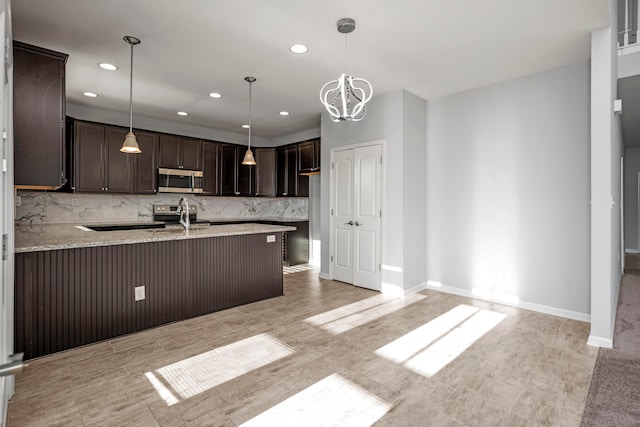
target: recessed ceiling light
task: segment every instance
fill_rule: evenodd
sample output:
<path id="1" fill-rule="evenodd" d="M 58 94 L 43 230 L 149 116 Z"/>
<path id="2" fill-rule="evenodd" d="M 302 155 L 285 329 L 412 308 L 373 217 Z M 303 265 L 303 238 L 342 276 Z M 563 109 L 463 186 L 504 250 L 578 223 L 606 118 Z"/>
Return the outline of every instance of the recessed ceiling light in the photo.
<path id="1" fill-rule="evenodd" d="M 114 71 L 118 70 L 118 67 L 115 65 L 109 63 L 103 62 L 99 63 L 98 62 L 98 66 L 103 69 L 110 71 Z"/>
<path id="2" fill-rule="evenodd" d="M 242 126 L 243 128 L 248 129 L 250 126 L 247 124 L 243 124 Z"/>
<path id="3" fill-rule="evenodd" d="M 209 92 L 209 97 L 218 99 L 223 97 L 222 96 L 220 93 L 215 92 L 211 92 L 210 94 Z"/>
<path id="4" fill-rule="evenodd" d="M 98 97 L 98 94 L 97 94 L 93 92 L 90 92 L 86 91 L 88 92 L 83 92 L 83 95 L 87 97 L 94 98 Z"/>
<path id="5" fill-rule="evenodd" d="M 183 116 L 187 116 L 188 114 L 188 113 L 183 111 L 179 111 L 178 110 L 177 115 Z"/>
<path id="6" fill-rule="evenodd" d="M 281 111 L 280 110 L 279 115 L 284 116 L 288 116 L 289 114 L 289 112 L 285 111 Z"/>
<path id="7" fill-rule="evenodd" d="M 309 50 L 308 49 L 305 45 L 301 44 L 295 44 L 290 47 L 290 51 L 297 54 L 302 54 L 307 52 Z"/>

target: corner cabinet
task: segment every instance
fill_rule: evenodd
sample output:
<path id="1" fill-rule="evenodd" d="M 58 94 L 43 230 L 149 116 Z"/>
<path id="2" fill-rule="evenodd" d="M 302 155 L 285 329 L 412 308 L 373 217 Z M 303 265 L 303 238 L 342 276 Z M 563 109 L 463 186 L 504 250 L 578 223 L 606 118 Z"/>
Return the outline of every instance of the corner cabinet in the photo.
<path id="1" fill-rule="evenodd" d="M 15 41 L 13 45 L 13 74 L 14 78 L 13 91 L 14 165 L 15 188 L 48 190 L 60 188 L 67 180 L 65 153 L 65 66 L 68 55 Z"/>
<path id="2" fill-rule="evenodd" d="M 298 144 L 298 168 L 300 174 L 316 174 L 320 172 L 320 139 L 315 139 L 313 140 L 305 141 Z"/>
<path id="3" fill-rule="evenodd" d="M 276 197 L 276 148 L 255 148 L 255 154 L 256 164 L 255 168 L 256 180 L 256 196 Z"/>

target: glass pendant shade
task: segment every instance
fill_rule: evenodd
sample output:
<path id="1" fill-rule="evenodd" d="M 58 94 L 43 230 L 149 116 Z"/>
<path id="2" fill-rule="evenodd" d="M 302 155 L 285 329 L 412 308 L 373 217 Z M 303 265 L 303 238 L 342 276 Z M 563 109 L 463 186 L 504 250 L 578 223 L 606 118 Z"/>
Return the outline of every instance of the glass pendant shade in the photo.
<path id="1" fill-rule="evenodd" d="M 138 144 L 134 132 L 128 132 L 126 136 L 120 151 L 124 153 L 141 153 L 141 151 Z"/>
<path id="2" fill-rule="evenodd" d="M 243 165 L 256 165 L 256 162 L 253 153 L 251 149 L 247 149 L 244 158 L 242 162 Z"/>

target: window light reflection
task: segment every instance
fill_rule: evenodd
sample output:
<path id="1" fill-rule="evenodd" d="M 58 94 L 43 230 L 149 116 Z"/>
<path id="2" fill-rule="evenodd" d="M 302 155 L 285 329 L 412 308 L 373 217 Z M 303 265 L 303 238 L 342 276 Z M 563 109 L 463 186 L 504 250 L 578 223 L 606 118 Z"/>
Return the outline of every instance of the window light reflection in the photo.
<path id="1" fill-rule="evenodd" d="M 267 334 L 263 333 L 174 363 L 144 374 L 169 407 L 182 399 L 186 399 L 280 359 L 293 354 L 294 350 Z"/>
<path id="2" fill-rule="evenodd" d="M 400 364 L 411 370 L 426 377 L 431 377 L 460 355 L 475 342 L 500 323 L 506 316 L 505 314 L 469 306 L 462 304 L 379 349 L 374 353 Z"/>
<path id="3" fill-rule="evenodd" d="M 379 398 L 336 374 L 332 374 L 246 422 L 241 427 L 270 426 L 361 426 L 368 426 L 373 424 L 389 411 L 391 406 Z"/>
<path id="4" fill-rule="evenodd" d="M 414 294 L 403 299 L 395 298 L 384 295 L 378 295 L 313 316 L 304 320 L 306 322 L 319 327 L 333 334 L 340 334 L 360 326 L 394 312 L 416 302 L 423 300 L 426 296 L 419 294 Z"/>

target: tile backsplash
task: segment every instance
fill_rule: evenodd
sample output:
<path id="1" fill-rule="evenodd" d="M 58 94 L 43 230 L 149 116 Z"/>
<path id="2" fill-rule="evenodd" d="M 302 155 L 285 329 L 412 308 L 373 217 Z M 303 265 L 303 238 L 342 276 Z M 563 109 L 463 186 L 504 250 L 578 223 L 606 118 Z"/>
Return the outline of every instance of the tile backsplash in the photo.
<path id="1" fill-rule="evenodd" d="M 71 223 L 75 224 L 105 222 L 143 222 L 152 220 L 152 205 L 157 204 L 178 204 L 182 194 L 131 195 L 64 193 L 19 190 L 16 195 L 20 198 L 20 205 L 16 207 L 16 223 L 37 225 Z M 220 197 L 185 195 L 188 202 L 198 206 L 198 219 L 218 220 L 223 219 L 263 219 L 272 218 L 295 219 L 308 219 L 308 198 L 276 198 Z"/>

